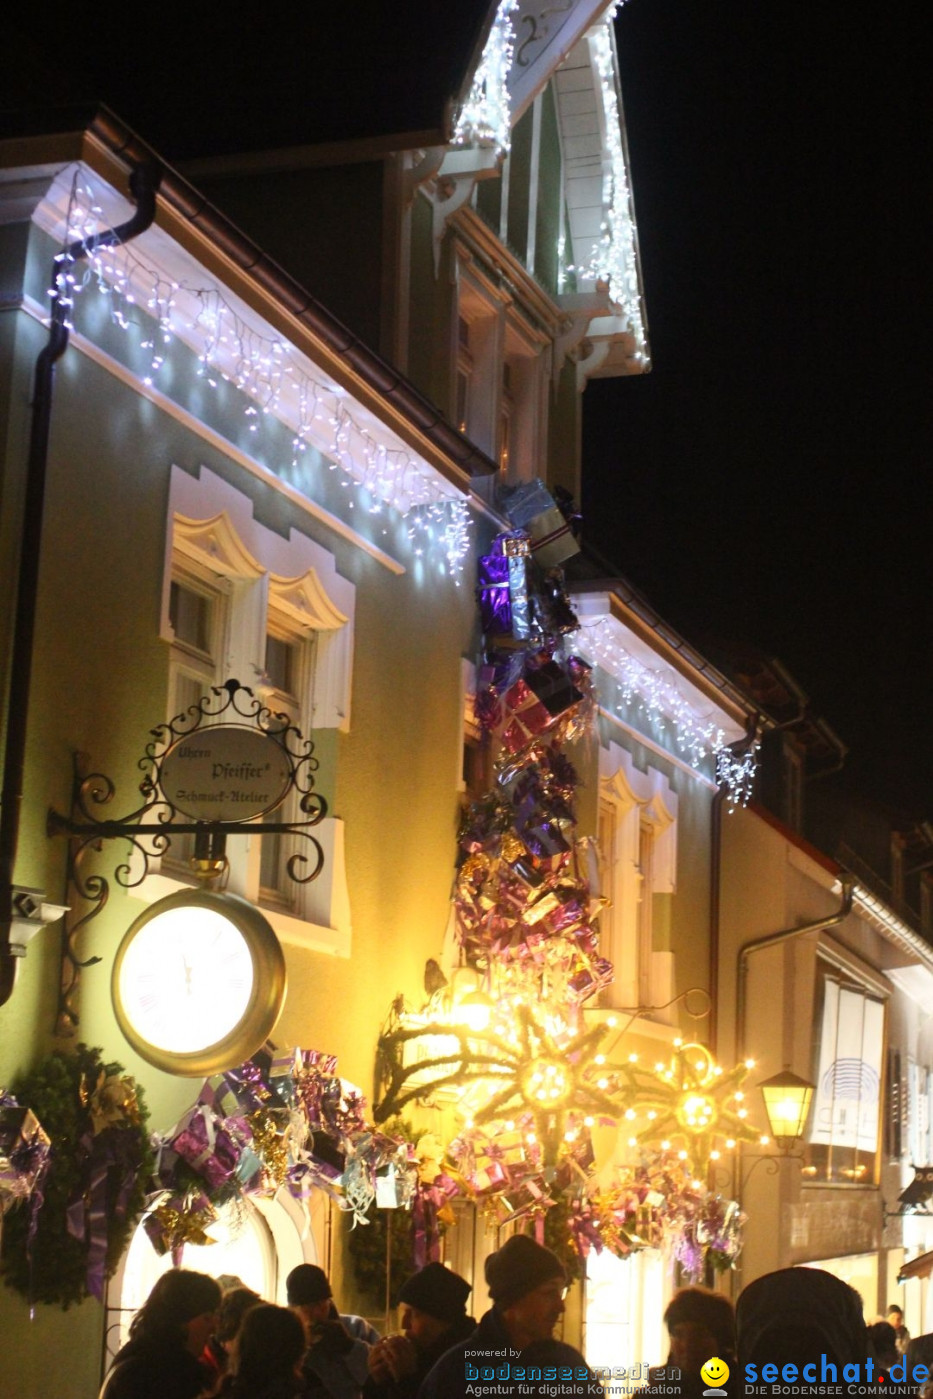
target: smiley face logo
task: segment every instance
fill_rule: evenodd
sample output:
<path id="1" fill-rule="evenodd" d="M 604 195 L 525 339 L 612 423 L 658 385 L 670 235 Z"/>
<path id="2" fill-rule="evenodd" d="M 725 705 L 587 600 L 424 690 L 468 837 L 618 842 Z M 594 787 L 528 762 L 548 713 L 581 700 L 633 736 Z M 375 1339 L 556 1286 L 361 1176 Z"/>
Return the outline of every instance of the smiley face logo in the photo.
<path id="1" fill-rule="evenodd" d="M 706 1392 L 723 1392 L 721 1386 L 729 1379 L 729 1367 L 723 1360 L 717 1357 L 712 1357 L 702 1366 L 700 1372 L 703 1382 L 710 1387 Z"/>

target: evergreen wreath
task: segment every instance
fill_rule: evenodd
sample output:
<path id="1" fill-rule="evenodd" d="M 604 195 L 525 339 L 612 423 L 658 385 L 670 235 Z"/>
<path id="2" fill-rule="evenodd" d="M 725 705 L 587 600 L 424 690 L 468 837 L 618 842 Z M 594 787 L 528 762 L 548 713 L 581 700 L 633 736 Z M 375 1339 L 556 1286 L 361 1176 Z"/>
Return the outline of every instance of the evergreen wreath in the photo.
<path id="1" fill-rule="evenodd" d="M 35 1217 L 30 1204 L 11 1212 L 4 1221 L 0 1267 L 7 1285 L 23 1294 L 30 1303 L 60 1304 L 63 1310 L 93 1294 L 102 1298 L 104 1283 L 115 1271 L 142 1212 L 153 1167 L 153 1156 L 146 1128 L 148 1117 L 141 1090 L 119 1064 L 103 1061 L 101 1050 L 80 1044 L 68 1054 L 55 1050 L 14 1086 L 19 1103 L 33 1110 L 51 1139 L 48 1170 L 41 1188 L 43 1199 Z"/>

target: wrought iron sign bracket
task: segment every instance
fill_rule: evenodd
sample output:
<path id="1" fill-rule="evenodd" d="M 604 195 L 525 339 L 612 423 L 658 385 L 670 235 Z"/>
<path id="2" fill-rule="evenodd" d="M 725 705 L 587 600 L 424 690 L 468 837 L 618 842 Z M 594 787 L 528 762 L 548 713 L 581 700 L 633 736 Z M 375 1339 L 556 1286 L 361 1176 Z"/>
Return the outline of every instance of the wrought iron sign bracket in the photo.
<path id="1" fill-rule="evenodd" d="M 69 837 L 67 876 L 73 905 L 65 921 L 56 1034 L 72 1037 L 80 1021 L 76 1005 L 81 970 L 102 960 L 79 955 L 78 940 L 87 925 L 103 911 L 111 892 L 107 877 L 86 867 L 90 853 L 100 851 L 105 840 L 127 840 L 129 849 L 111 876 L 122 889 L 137 888 L 150 872 L 151 862 L 163 858 L 175 836 L 194 835 L 191 872 L 205 883 L 228 874 L 227 838 L 242 834 L 289 835 L 301 843 L 284 864 L 290 880 L 306 885 L 318 877 L 324 865 L 323 848 L 312 832 L 327 814 L 327 801 L 313 789 L 318 764 L 313 745 L 283 714 L 273 712 L 248 688 L 231 678 L 173 719 L 151 730 L 151 739 L 139 761 L 141 805 L 116 820 L 99 815 L 114 800 L 115 784 L 105 773 L 89 771 L 86 755 L 74 755 L 71 815 L 48 811 L 47 835 Z M 291 797 L 294 819 L 279 822 L 266 819 Z"/>
<path id="2" fill-rule="evenodd" d="M 903 1208 L 895 1210 L 889 1210 L 883 1206 L 883 1219 L 886 1221 L 890 1219 L 909 1218 L 933 1218 L 933 1210 L 927 1209 L 919 1209 Z"/>

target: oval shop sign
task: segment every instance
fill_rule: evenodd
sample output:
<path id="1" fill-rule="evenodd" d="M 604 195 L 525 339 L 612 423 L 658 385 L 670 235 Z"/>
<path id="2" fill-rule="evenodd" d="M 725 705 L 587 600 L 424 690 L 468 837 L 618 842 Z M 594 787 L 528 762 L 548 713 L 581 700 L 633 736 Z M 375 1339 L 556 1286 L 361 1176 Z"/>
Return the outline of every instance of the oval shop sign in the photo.
<path id="1" fill-rule="evenodd" d="M 165 797 L 178 811 L 195 821 L 216 822 L 246 821 L 268 813 L 282 802 L 291 784 L 292 768 L 287 754 L 275 739 L 266 734 L 234 725 L 218 725 L 200 729 L 178 740 L 165 754 L 160 763 L 160 786 Z"/>

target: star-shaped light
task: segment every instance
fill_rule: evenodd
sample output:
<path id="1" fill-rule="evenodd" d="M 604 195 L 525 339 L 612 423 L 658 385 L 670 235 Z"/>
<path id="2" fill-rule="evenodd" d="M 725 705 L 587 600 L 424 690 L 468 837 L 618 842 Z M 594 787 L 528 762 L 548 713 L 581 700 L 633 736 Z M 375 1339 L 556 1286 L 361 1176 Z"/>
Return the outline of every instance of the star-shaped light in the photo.
<path id="1" fill-rule="evenodd" d="M 647 1125 L 635 1134 L 635 1140 L 653 1144 L 667 1151 L 677 1138 L 683 1143 L 677 1154 L 688 1163 L 695 1177 L 704 1178 L 710 1161 L 718 1159 L 723 1145 L 729 1151 L 741 1140 L 760 1141 L 760 1135 L 750 1124 L 741 1085 L 753 1063 L 747 1060 L 725 1073 L 705 1046 L 676 1041 L 670 1065 L 656 1064 L 653 1070 L 641 1068 L 636 1071 L 638 1105 L 647 1119 Z"/>

